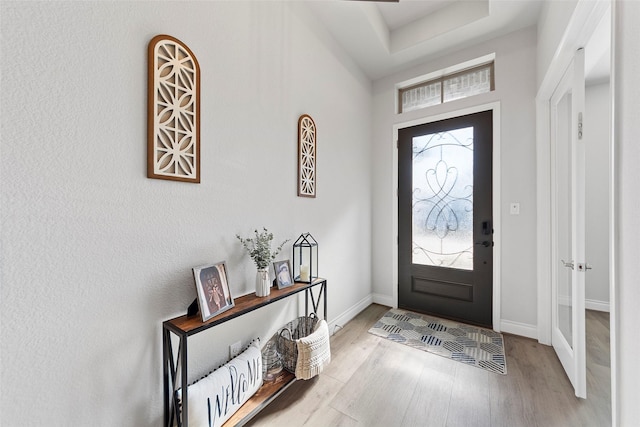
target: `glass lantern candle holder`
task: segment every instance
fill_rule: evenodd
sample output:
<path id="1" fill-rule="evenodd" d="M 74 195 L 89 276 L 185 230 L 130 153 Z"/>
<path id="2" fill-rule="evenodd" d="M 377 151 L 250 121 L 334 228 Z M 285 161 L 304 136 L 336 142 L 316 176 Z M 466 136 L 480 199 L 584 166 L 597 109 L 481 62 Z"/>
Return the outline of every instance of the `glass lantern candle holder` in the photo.
<path id="1" fill-rule="evenodd" d="M 293 245 L 293 267 L 294 281 L 299 282 L 311 283 L 318 278 L 318 242 L 308 233 L 303 233 L 295 242 Z"/>
<path id="2" fill-rule="evenodd" d="M 283 367 L 280 354 L 278 353 L 277 348 L 276 340 L 272 338 L 266 345 L 262 352 L 263 372 L 263 379 L 266 381 L 273 381 L 277 379 L 278 374 L 282 371 Z"/>

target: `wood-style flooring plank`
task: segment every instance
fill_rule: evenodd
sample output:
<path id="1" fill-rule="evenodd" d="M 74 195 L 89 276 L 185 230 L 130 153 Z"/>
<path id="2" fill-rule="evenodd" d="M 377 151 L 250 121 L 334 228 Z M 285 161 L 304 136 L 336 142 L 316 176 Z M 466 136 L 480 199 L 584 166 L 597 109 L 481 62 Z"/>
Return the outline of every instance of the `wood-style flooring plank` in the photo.
<path id="1" fill-rule="evenodd" d="M 587 339 L 586 343 L 587 347 L 587 362 L 610 368 L 610 337 L 609 314 L 604 312 L 599 312 L 588 310 L 586 313 Z"/>
<path id="2" fill-rule="evenodd" d="M 577 399 L 574 395 L 574 391 L 564 372 L 560 362 L 551 347 L 545 346 L 527 338 L 505 335 L 505 340 L 513 342 L 513 354 L 507 354 L 507 363 L 516 365 L 523 374 L 523 387 L 519 390 L 532 403 L 535 416 L 532 426 L 560 426 L 565 425 L 569 426 L 576 425 L 577 417 L 575 405 Z"/>
<path id="3" fill-rule="evenodd" d="M 285 426 L 300 426 L 307 425 L 313 420 L 317 421 L 324 418 L 329 409 L 328 404 L 342 388 L 343 384 L 328 376 L 321 375 L 306 381 L 301 380 L 297 381 L 287 390 L 262 411 L 259 415 L 249 422 L 246 426 L 270 426 L 274 425 Z M 334 417 L 337 421 L 340 417 Z"/>
<path id="4" fill-rule="evenodd" d="M 445 426 L 451 401 L 452 390 L 456 375 L 455 365 L 451 364 L 447 358 L 419 350 L 414 348 L 413 351 L 421 353 L 424 361 L 424 368 L 419 378 L 412 397 L 400 426 L 405 427 L 438 427 Z"/>
<path id="5" fill-rule="evenodd" d="M 378 344 L 379 340 L 374 336 L 367 332 L 373 324 L 387 312 L 388 308 L 377 305 L 373 305 L 371 310 L 367 309 L 348 324 L 348 327 L 340 329 L 331 337 L 331 341 L 332 363 L 324 370 L 323 375 L 328 375 L 344 383 L 348 381 L 353 374 L 368 357 Z"/>
<path id="6" fill-rule="evenodd" d="M 329 426 L 352 427 L 366 427 L 356 420 L 330 407 L 326 407 L 322 412 L 318 412 L 305 423 L 303 427 L 325 427 Z"/>
<path id="7" fill-rule="evenodd" d="M 476 427 L 491 427 L 491 421 L 489 392 L 489 375 L 496 375 L 485 370 L 458 362 L 452 361 L 448 361 L 456 364 L 456 373 L 451 395 L 450 405 L 446 422 L 446 427 L 466 427 L 472 425 Z"/>
<path id="8" fill-rule="evenodd" d="M 607 427 L 611 423 L 608 313 L 587 313 L 588 356 L 587 361 L 587 400 L 578 399 L 553 349 L 528 338 L 504 334 L 508 375 L 499 375 L 383 339 L 368 333 L 369 329 L 389 308 L 374 304 L 369 307 L 331 337 L 332 363 L 319 377 L 308 381 L 298 381 L 253 420 L 250 426 L 375 427 L 439 427 L 443 426 L 540 427 Z"/>
<path id="9" fill-rule="evenodd" d="M 589 407 L 592 408 L 589 415 L 600 426 L 611 426 L 611 380 L 610 357 L 610 327 L 609 323 L 610 319 L 609 313 L 590 310 L 587 310 L 586 314 L 587 348 L 587 399 L 590 403 Z"/>
<path id="10" fill-rule="evenodd" d="M 528 389 L 528 380 L 522 369 L 522 363 L 519 359 L 523 357 L 513 339 L 505 339 L 505 352 L 507 360 L 507 375 L 489 375 L 489 388 L 491 420 L 491 425 L 497 427 L 528 426 L 535 426 L 536 415 L 534 405 L 527 395 L 521 391 Z"/>
<path id="11" fill-rule="evenodd" d="M 358 421 L 364 426 L 388 426 L 397 425 L 404 416 L 423 368 L 423 360 L 415 354 L 414 349 L 404 346 L 398 349 L 398 344 L 385 340 L 381 340 L 376 348 L 345 385 L 331 402 L 331 407 Z"/>

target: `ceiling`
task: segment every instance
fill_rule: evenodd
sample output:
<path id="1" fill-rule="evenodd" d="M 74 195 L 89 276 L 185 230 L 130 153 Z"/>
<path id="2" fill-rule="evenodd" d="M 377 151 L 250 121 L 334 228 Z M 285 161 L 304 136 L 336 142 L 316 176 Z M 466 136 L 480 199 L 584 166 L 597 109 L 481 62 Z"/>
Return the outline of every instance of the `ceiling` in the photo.
<path id="1" fill-rule="evenodd" d="M 396 2 L 327 0 L 310 2 L 314 15 L 318 17 L 349 54 L 372 80 L 380 78 L 429 60 L 429 58 L 438 56 L 536 24 L 542 4 L 542 0 L 400 0 Z"/>

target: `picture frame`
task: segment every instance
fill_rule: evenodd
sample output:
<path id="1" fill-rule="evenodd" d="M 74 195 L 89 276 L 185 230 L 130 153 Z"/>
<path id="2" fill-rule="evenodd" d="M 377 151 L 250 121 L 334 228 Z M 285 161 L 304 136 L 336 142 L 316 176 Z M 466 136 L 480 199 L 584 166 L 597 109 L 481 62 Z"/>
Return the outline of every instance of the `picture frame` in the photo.
<path id="1" fill-rule="evenodd" d="M 234 307 L 234 302 L 228 284 L 227 270 L 225 260 L 217 263 L 192 268 L 195 282 L 198 303 L 203 322 L 217 315 Z"/>
<path id="2" fill-rule="evenodd" d="M 291 266 L 289 260 L 285 260 L 281 261 L 277 261 L 273 263 L 274 271 L 276 279 L 276 283 L 279 290 L 293 285 L 294 283 L 293 277 L 291 273 Z"/>

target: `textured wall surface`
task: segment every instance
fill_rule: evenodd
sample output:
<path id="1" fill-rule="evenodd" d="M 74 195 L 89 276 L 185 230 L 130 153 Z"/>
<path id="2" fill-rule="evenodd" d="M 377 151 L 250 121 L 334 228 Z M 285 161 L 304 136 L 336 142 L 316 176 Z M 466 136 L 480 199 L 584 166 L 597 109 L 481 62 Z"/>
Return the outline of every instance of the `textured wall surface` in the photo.
<path id="1" fill-rule="evenodd" d="M 393 175 L 395 143 L 393 139 L 393 125 L 498 101 L 501 103 L 500 136 L 502 223 L 495 226 L 500 228 L 502 237 L 501 316 L 503 320 L 527 325 L 534 329 L 536 324 L 535 205 L 535 136 L 535 29 L 527 29 L 476 45 L 417 67 L 374 82 L 374 138 L 373 167 L 376 173 L 373 177 L 373 222 L 374 226 L 373 273 L 373 287 L 375 295 L 390 297 L 397 280 L 388 261 L 392 256 L 397 232 L 393 228 L 393 216 L 396 184 Z M 399 115 L 394 112 L 395 84 L 496 52 L 495 65 L 495 91 Z M 521 204 L 520 216 L 509 216 L 509 204 L 512 200 Z"/>
<path id="2" fill-rule="evenodd" d="M 361 248 L 370 246 L 370 137 L 371 85 L 300 4 L 271 2 L 1 2 L 1 243 L 2 401 L 0 425 L 7 426 L 158 426 L 162 416 L 161 321 L 182 314 L 195 295 L 191 267 L 226 259 L 232 294 L 237 296 L 254 290 L 255 268 L 235 238 L 236 233 L 248 235 L 256 227 L 266 226 L 281 240 L 310 231 L 320 243 L 320 274 L 329 279 L 329 320 L 336 318 L 370 295 L 370 254 Z M 147 42 L 157 34 L 170 34 L 187 44 L 198 58 L 202 74 L 202 181 L 201 185 L 146 179 Z M 265 335 L 297 315 L 297 301 L 278 303 L 191 340 L 193 377 L 208 371 L 226 357 L 230 343 Z M 296 198 L 297 118 L 304 113 L 312 115 L 318 127 L 318 187 L 316 199 Z M 291 258 L 289 243 L 282 258 Z"/>
<path id="3" fill-rule="evenodd" d="M 640 394 L 640 366 L 637 361 L 640 350 L 640 342 L 637 329 L 640 324 L 640 288 L 639 284 L 640 270 L 640 218 L 638 214 L 640 207 L 640 192 L 637 187 L 640 180 L 640 169 L 638 165 L 640 158 L 640 145 L 638 144 L 640 108 L 640 83 L 637 78 L 640 73 L 640 30 L 637 24 L 640 19 L 640 3 L 631 1 L 615 2 L 614 11 L 614 107 L 614 146 L 615 153 L 614 178 L 616 182 L 615 201 L 616 245 L 613 250 L 616 255 L 616 292 L 617 318 L 615 326 L 616 370 L 616 387 L 617 403 L 614 408 L 619 426 L 632 426 L 638 423 L 640 416 L 640 406 L 637 399 Z"/>

